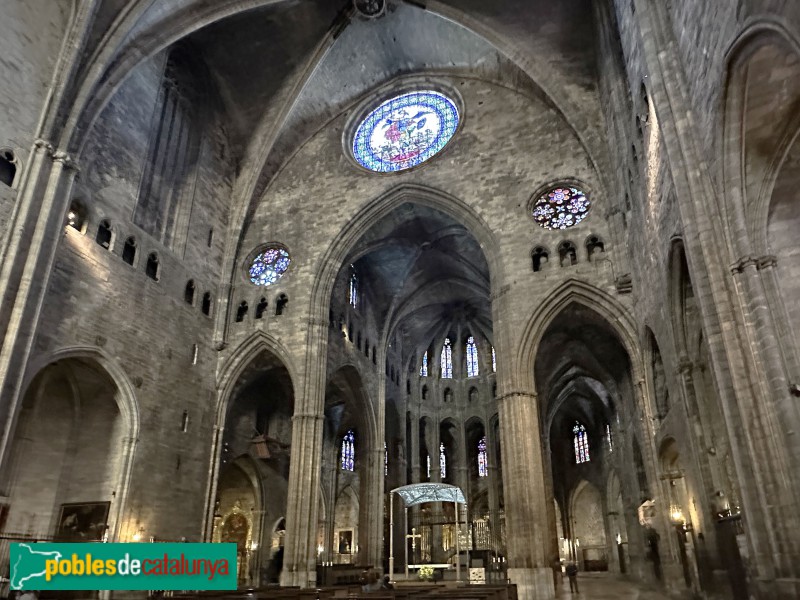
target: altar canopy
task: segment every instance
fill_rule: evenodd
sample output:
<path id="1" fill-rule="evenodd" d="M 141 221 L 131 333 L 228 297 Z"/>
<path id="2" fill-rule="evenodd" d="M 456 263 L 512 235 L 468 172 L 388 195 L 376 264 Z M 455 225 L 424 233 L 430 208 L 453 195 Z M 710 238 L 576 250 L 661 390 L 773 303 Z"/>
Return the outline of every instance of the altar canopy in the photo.
<path id="1" fill-rule="evenodd" d="M 428 502 L 450 502 L 454 503 L 456 528 L 455 538 L 456 542 L 456 579 L 460 582 L 460 546 L 459 542 L 460 532 L 460 525 L 458 504 L 467 504 L 462 490 L 456 486 L 440 483 L 418 483 L 399 487 L 391 491 L 390 498 L 397 494 L 404 501 L 406 516 L 406 530 L 407 528 L 407 511 L 409 507 Z M 393 501 L 390 500 L 390 524 L 389 528 L 390 538 L 389 546 L 390 550 L 389 562 L 390 580 L 394 581 L 394 524 Z M 408 559 L 406 555 L 406 580 L 408 580 Z"/>
<path id="2" fill-rule="evenodd" d="M 440 483 L 417 483 L 396 488 L 391 492 L 398 494 L 403 500 L 406 507 L 429 502 L 450 502 L 462 504 L 467 504 L 462 490 L 456 486 Z"/>

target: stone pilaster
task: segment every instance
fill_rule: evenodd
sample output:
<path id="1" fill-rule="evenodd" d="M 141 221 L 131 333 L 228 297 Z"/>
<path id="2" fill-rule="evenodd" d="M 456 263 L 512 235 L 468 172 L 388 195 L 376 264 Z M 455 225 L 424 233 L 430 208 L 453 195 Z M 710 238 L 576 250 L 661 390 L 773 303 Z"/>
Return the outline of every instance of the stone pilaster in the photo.
<path id="1" fill-rule="evenodd" d="M 316 543 L 321 471 L 321 454 L 323 426 L 324 419 L 323 415 L 314 413 L 296 413 L 293 417 L 292 442 L 287 507 L 284 568 L 281 574 L 281 585 L 288 586 L 310 587 L 316 584 Z"/>
<path id="2" fill-rule="evenodd" d="M 48 142 L 37 140 L 34 146 L 30 165 L 18 195 L 18 206 L 12 219 L 0 269 L 0 330 L 4 334 L 0 354 L 0 422 L 5 423 L 0 436 L 0 481 L 9 481 L 2 475 L 18 414 L 22 384 L 35 336 L 44 296 L 46 292 L 70 201 L 70 192 L 77 168 L 70 156 L 62 152 L 54 152 Z"/>

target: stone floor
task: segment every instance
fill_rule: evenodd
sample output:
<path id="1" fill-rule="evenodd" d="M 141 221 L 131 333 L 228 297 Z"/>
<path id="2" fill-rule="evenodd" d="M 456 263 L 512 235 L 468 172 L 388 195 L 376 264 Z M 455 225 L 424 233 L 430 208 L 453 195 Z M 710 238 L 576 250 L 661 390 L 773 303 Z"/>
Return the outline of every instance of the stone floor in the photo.
<path id="1" fill-rule="evenodd" d="M 569 598 L 592 600 L 666 600 L 671 599 L 665 593 L 641 587 L 631 582 L 622 579 L 616 575 L 608 573 L 580 573 L 578 577 L 579 593 L 570 593 L 568 579 L 564 576 L 563 585 L 559 587 L 556 597 L 565 600 Z"/>

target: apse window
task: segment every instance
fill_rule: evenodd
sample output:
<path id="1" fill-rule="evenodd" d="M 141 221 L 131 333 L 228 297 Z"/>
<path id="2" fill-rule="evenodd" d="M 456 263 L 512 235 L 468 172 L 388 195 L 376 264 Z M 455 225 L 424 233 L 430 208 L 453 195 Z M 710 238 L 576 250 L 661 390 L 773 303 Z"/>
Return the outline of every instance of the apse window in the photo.
<path id="1" fill-rule="evenodd" d="M 478 473 L 479 477 L 484 477 L 488 476 L 487 446 L 486 441 L 486 437 L 484 436 L 479 440 L 478 445 Z"/>
<path id="2" fill-rule="evenodd" d="M 575 454 L 576 464 L 582 464 L 590 461 L 588 439 L 585 427 L 577 421 L 573 428 L 573 439 Z"/>
<path id="3" fill-rule="evenodd" d="M 467 368 L 467 373 L 468 377 L 477 377 L 479 374 L 477 347 L 473 336 L 469 336 L 467 340 L 466 348 Z"/>
<path id="4" fill-rule="evenodd" d="M 441 377 L 449 379 L 453 378 L 452 359 L 452 348 L 450 339 L 446 337 L 441 353 L 440 361 L 441 373 Z"/>
<path id="5" fill-rule="evenodd" d="M 428 377 L 428 352 L 426 351 L 423 355 L 422 359 L 422 363 L 420 369 L 420 373 L 419 373 L 421 377 Z"/>
<path id="6" fill-rule="evenodd" d="M 535 221 L 543 228 L 553 230 L 563 230 L 578 224 L 586 217 L 590 208 L 590 203 L 583 191 L 573 187 L 558 187 L 550 190 L 538 198 L 533 207 L 532 214 Z"/>
<path id="7" fill-rule="evenodd" d="M 440 472 L 441 478 L 443 481 L 446 477 L 446 462 L 445 447 L 443 443 L 440 443 L 439 456 L 440 468 Z"/>
<path id="8" fill-rule="evenodd" d="M 343 437 L 341 451 L 341 466 L 342 470 L 350 471 L 354 471 L 354 434 L 353 430 L 349 430 Z"/>
<path id="9" fill-rule="evenodd" d="M 432 91 L 416 91 L 396 96 L 382 103 L 367 114 L 356 130 L 352 144 L 353 156 L 360 165 L 374 172 L 387 173 L 402 171 L 416 166 L 428 160 L 441 151 L 455 134 L 459 121 L 459 113 L 454 101 L 440 92 Z"/>
<path id="10" fill-rule="evenodd" d="M 289 254 L 284 248 L 276 246 L 271 246 L 258 253 L 252 261 L 248 272 L 250 281 L 254 284 L 260 286 L 268 286 L 277 282 L 286 272 L 289 267 L 291 260 Z"/>
<path id="11" fill-rule="evenodd" d="M 351 264 L 351 270 L 349 284 L 349 291 L 348 295 L 349 299 L 349 304 L 354 308 L 358 308 L 359 296 L 359 282 L 354 268 Z"/>

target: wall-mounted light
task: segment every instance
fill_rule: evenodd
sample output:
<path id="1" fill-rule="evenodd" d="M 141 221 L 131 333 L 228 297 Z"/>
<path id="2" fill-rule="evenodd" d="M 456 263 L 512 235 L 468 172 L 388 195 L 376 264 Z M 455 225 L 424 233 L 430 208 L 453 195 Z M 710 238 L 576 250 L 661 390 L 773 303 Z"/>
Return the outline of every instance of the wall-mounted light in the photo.
<path id="1" fill-rule="evenodd" d="M 144 534 L 144 529 L 143 527 L 133 534 L 132 539 L 133 542 L 140 542 Z"/>
<path id="2" fill-rule="evenodd" d="M 685 518 L 681 508 L 677 505 L 673 505 L 670 509 L 670 519 L 674 525 L 685 525 Z"/>

